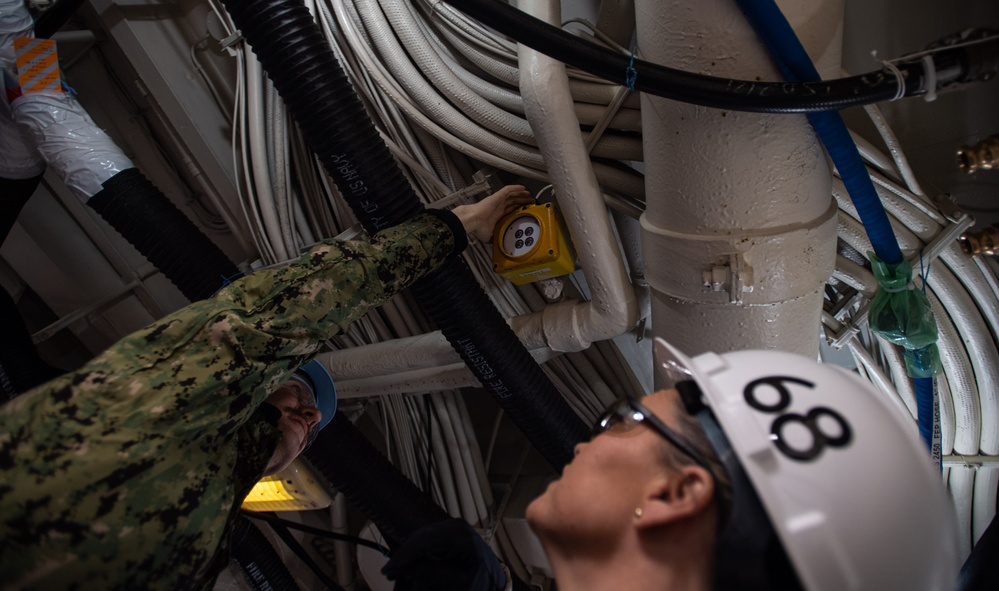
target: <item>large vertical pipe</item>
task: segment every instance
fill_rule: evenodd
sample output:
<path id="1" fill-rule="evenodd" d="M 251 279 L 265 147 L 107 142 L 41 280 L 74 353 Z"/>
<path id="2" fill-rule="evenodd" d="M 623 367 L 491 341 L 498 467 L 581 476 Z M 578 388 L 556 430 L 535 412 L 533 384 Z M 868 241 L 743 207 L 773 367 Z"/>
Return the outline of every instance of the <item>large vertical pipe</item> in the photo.
<path id="1" fill-rule="evenodd" d="M 777 348 L 816 357 L 823 286 L 835 267 L 836 207 L 830 195 L 831 172 L 818 140 L 803 115 L 770 115 L 721 111 L 643 95 L 642 106 L 647 205 L 642 221 L 646 276 L 653 289 L 653 331 L 693 354 L 742 348 Z M 779 74 L 734 0 L 693 0 L 665 3 L 654 0 L 636 0 L 638 47 L 647 60 L 710 75 L 748 80 L 779 80 Z M 842 0 L 801 1 L 787 0 L 779 3 L 824 76 L 838 74 L 842 25 Z"/>

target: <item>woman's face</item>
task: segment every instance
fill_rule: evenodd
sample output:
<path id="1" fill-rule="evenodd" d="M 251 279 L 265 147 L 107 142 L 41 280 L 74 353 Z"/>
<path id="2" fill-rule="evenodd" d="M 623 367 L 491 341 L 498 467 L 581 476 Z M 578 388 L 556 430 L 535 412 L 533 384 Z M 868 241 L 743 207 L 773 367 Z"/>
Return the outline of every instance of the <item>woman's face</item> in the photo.
<path id="1" fill-rule="evenodd" d="M 574 460 L 564 468 L 561 478 L 551 483 L 545 492 L 528 506 L 526 515 L 529 523 L 544 543 L 583 545 L 590 543 L 605 546 L 621 535 L 634 519 L 635 509 L 643 505 L 648 484 L 654 478 L 663 478 L 662 452 L 663 438 L 642 422 L 629 429 L 614 429 L 601 433 L 588 442 L 576 446 Z M 642 403 L 669 426 L 675 425 L 674 413 L 676 390 L 658 392 L 642 399 Z"/>
<path id="2" fill-rule="evenodd" d="M 273 474 L 287 467 L 307 446 L 312 430 L 317 428 L 322 418 L 321 412 L 316 408 L 313 396 L 309 389 L 299 381 L 288 380 L 264 401 L 279 409 L 281 413 L 277 426 L 282 435 L 266 469 L 265 475 Z"/>

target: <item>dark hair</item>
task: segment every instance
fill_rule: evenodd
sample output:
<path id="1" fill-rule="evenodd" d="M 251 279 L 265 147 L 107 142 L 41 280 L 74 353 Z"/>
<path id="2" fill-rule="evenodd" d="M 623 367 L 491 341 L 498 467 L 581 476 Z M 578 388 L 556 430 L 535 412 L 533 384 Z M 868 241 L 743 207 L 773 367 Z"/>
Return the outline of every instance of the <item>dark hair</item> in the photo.
<path id="1" fill-rule="evenodd" d="M 674 421 L 671 426 L 684 438 L 689 445 L 705 459 L 714 477 L 718 501 L 721 506 L 717 507 L 720 529 L 726 516 L 730 515 L 732 503 L 732 485 L 727 471 L 709 441 L 697 418 L 686 411 L 680 397 L 675 395 L 672 399 L 672 413 Z M 661 459 L 665 466 L 670 467 L 680 465 L 696 465 L 695 461 L 689 456 L 664 440 L 660 447 L 661 453 Z"/>

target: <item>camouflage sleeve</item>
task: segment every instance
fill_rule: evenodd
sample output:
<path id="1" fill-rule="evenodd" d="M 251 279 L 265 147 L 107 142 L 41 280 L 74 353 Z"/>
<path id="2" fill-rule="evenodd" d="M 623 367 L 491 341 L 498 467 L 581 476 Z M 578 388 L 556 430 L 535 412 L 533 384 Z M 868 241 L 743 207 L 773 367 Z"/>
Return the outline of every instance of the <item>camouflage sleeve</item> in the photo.
<path id="1" fill-rule="evenodd" d="M 121 340 L 80 369 L 40 387 L 71 399 L 78 421 L 82 414 L 103 422 L 113 415 L 156 432 L 184 437 L 195 436 L 207 428 L 221 436 L 239 427 L 249 414 L 300 365 L 316 354 L 323 342 L 436 267 L 464 246 L 466 238 L 453 214 L 434 212 L 380 232 L 369 241 L 327 241 L 316 246 L 294 263 L 280 269 L 259 271 L 230 284 L 212 298 L 192 304 Z M 64 410 L 47 404 L 46 410 L 56 422 Z M 32 413 L 35 421 L 45 421 L 47 417 Z"/>

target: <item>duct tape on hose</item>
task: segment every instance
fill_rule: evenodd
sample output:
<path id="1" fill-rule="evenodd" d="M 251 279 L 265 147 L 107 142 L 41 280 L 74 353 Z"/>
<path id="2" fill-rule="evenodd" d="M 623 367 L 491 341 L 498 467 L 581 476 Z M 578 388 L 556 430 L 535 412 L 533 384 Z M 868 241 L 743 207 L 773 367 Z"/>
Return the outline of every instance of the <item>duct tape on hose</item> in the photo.
<path id="1" fill-rule="evenodd" d="M 0 77 L 3 81 L 0 85 L 0 178 L 20 180 L 32 178 L 41 174 L 45 168 L 44 161 L 36 149 L 31 139 L 18 130 L 11 114 L 10 102 L 20 95 L 20 86 L 17 79 L 13 41 L 17 38 L 31 37 L 34 23 L 22 0 L 0 0 Z"/>
<path id="2" fill-rule="evenodd" d="M 119 173 L 135 166 L 107 134 L 95 124 L 83 107 L 66 92 L 36 92 L 23 95 L 11 104 L 14 120 L 23 131 L 29 134 L 48 166 L 54 169 L 67 186 L 84 202 L 102 190 L 102 184 Z"/>

